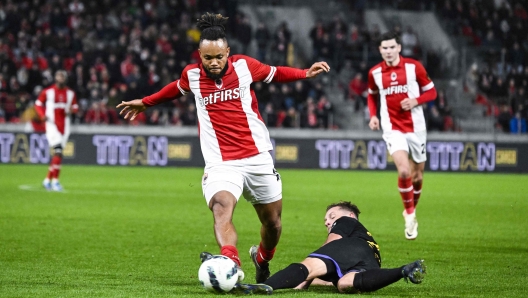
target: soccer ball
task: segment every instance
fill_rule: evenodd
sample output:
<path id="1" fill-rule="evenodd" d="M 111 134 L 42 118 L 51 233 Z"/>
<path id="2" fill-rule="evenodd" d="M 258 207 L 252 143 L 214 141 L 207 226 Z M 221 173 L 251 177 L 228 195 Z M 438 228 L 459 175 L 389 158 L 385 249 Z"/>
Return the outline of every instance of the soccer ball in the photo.
<path id="1" fill-rule="evenodd" d="M 198 273 L 198 278 L 202 285 L 207 291 L 217 293 L 225 293 L 232 290 L 238 280 L 238 271 L 236 263 L 228 257 L 221 255 L 216 255 L 211 258 L 203 262 L 200 267 Z"/>

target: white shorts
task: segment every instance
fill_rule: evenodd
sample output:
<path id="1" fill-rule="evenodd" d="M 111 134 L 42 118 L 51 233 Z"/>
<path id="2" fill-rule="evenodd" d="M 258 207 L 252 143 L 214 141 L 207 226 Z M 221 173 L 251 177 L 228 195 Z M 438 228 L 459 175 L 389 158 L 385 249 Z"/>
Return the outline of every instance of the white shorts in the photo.
<path id="1" fill-rule="evenodd" d="M 383 138 L 386 142 L 388 151 L 391 155 L 395 152 L 401 150 L 408 152 L 409 154 L 416 163 L 422 163 L 427 160 L 426 153 L 426 131 L 418 132 L 407 133 L 403 133 L 398 131 L 383 132 Z"/>
<path id="2" fill-rule="evenodd" d="M 46 122 L 46 137 L 48 141 L 48 145 L 53 148 L 59 145 L 61 145 L 63 149 L 65 148 L 69 135 L 69 131 L 68 127 L 65 127 L 65 129 L 64 134 L 61 134 L 58 129 L 55 123 L 50 122 Z"/>
<path id="3" fill-rule="evenodd" d="M 263 152 L 251 157 L 238 160 L 233 160 L 215 164 L 207 165 L 204 170 L 204 174 L 202 178 L 202 186 L 203 194 L 208 205 L 213 196 L 220 191 L 228 191 L 233 194 L 238 201 L 239 197 L 243 194 L 245 199 L 252 204 L 268 204 L 282 199 L 282 183 L 280 175 L 274 168 L 273 160 L 269 152 Z"/>

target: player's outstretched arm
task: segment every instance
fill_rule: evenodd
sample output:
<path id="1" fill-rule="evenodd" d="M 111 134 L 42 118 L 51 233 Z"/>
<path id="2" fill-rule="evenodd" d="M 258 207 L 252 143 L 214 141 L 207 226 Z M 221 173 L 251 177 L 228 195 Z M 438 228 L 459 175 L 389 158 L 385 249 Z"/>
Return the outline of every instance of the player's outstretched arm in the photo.
<path id="1" fill-rule="evenodd" d="M 315 77 L 321 73 L 323 72 L 327 72 L 327 74 L 330 70 L 330 69 L 329 65 L 326 62 L 322 61 L 323 62 L 317 62 L 312 65 L 306 73 L 306 78 L 311 78 Z"/>
<path id="2" fill-rule="evenodd" d="M 128 101 L 129 102 L 122 101 L 118 106 L 117 104 L 117 108 L 124 108 L 120 111 L 120 115 L 124 115 L 124 119 L 128 120 L 134 120 L 137 116 L 140 113 L 146 110 L 147 106 L 143 103 L 142 99 L 134 99 L 136 100 Z"/>

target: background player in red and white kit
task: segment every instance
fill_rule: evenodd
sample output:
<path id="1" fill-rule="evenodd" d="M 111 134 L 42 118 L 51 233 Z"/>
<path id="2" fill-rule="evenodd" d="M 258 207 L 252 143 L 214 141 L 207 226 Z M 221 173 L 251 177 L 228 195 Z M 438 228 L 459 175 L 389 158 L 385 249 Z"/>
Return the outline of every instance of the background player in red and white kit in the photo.
<path id="1" fill-rule="evenodd" d="M 246 200 L 253 204 L 261 223 L 261 242 L 259 246 L 253 246 L 249 251 L 255 265 L 257 283 L 266 280 L 269 275 L 269 262 L 273 256 L 281 234 L 282 186 L 280 176 L 274 168 L 272 157 L 269 152 L 272 148 L 269 133 L 259 112 L 257 100 L 250 86 L 253 82 L 262 81 L 266 83 L 277 82 L 289 82 L 314 77 L 330 69 L 326 62 L 317 62 L 307 69 L 265 65 L 250 57 L 242 55 L 229 56 L 230 50 L 226 38 L 224 25 L 228 19 L 218 14 L 208 14 L 202 16 L 198 21 L 198 26 L 202 31 L 199 46 L 201 63 L 190 64 L 183 71 L 180 79 L 167 85 L 157 93 L 144 98 L 122 103 L 116 107 L 123 109 L 120 113 L 125 115 L 125 119 L 133 119 L 148 107 L 168 101 L 192 91 L 195 97 L 199 122 L 199 131 L 202 153 L 206 164 L 202 181 L 203 194 L 214 217 L 214 232 L 222 254 L 232 259 L 240 266 L 240 261 L 236 247 L 237 235 L 232 219 L 234 209 L 239 197 L 243 194 Z M 202 259 L 208 257 L 210 253 L 202 253 Z"/>
<path id="2" fill-rule="evenodd" d="M 427 74 L 422 64 L 418 61 L 400 56 L 401 46 L 399 36 L 393 32 L 388 32 L 381 36 L 379 46 L 380 53 L 384 61 L 370 69 L 368 79 L 369 90 L 368 103 L 370 114 L 370 120 L 369 125 L 372 130 L 380 130 L 380 121 L 377 116 L 378 107 L 375 95 L 379 96 L 381 125 L 384 140 L 397 168 L 398 174 L 398 187 L 405 209 L 403 213 L 405 221 L 405 237 L 410 240 L 416 239 L 418 224 L 415 210 L 421 195 L 423 175 L 426 158 L 426 128 L 424 116 L 421 104 L 435 99 L 437 94 L 433 83 Z"/>
<path id="3" fill-rule="evenodd" d="M 59 191 L 64 190 L 59 182 L 59 176 L 62 159 L 62 151 L 66 144 L 70 133 L 70 114 L 78 112 L 78 106 L 76 96 L 73 90 L 66 87 L 67 75 L 66 71 L 60 70 L 55 73 L 55 84 L 43 90 L 40 94 L 36 102 L 36 110 L 40 117 L 45 121 L 46 133 L 48 144 L 53 150 L 53 155 L 47 175 L 43 182 L 43 186 L 48 190 Z"/>

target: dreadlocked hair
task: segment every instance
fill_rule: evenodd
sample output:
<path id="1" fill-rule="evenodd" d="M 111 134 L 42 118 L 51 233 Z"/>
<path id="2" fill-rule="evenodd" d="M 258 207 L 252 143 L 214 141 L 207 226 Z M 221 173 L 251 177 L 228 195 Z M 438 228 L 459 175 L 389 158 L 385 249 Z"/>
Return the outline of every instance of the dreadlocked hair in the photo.
<path id="1" fill-rule="evenodd" d="M 357 220 L 359 217 L 360 212 L 358 207 L 354 204 L 348 201 L 339 201 L 341 202 L 331 204 L 328 206 L 327 207 L 326 211 L 330 210 L 331 208 L 338 207 L 341 209 L 347 210 L 347 211 L 355 213 Z"/>
<path id="2" fill-rule="evenodd" d="M 198 28 L 202 31 L 200 39 L 200 44 L 204 40 L 215 40 L 222 39 L 226 40 L 225 27 L 224 25 L 227 23 L 228 18 L 221 15 L 222 14 L 205 13 L 197 20 L 197 24 Z"/>

